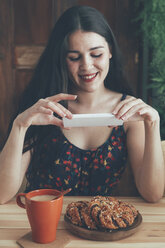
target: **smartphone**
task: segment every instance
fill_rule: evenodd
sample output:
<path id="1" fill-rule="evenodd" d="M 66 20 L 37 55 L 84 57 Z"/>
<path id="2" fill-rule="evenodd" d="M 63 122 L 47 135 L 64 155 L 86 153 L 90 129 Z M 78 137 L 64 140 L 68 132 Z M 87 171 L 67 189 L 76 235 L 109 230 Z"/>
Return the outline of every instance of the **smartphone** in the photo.
<path id="1" fill-rule="evenodd" d="M 63 121 L 64 127 L 80 127 L 97 126 L 118 126 L 123 125 L 123 120 L 119 119 L 116 118 L 113 114 L 109 113 L 97 113 L 93 114 L 73 114 L 73 115 L 72 119 L 69 119 L 65 117 L 64 116 Z"/>

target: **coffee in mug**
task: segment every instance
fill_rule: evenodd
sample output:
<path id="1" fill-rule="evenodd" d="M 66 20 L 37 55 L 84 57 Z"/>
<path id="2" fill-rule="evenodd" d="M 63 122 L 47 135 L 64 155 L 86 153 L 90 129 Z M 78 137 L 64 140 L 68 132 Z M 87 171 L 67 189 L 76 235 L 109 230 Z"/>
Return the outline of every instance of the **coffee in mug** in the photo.
<path id="1" fill-rule="evenodd" d="M 56 198 L 55 197 L 54 195 L 50 195 L 46 194 L 44 195 L 39 195 L 31 197 L 31 200 L 38 201 L 50 201 Z"/>

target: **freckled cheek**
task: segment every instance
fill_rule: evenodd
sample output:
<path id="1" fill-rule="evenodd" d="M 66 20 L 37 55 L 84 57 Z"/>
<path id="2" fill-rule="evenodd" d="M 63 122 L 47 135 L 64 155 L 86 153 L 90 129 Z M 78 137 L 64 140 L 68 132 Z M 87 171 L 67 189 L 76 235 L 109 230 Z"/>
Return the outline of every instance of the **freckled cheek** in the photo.
<path id="1" fill-rule="evenodd" d="M 75 64 L 74 64 L 67 62 L 67 66 L 68 70 L 71 74 L 75 74 L 77 72 L 78 68 L 79 67 Z"/>
<path id="2" fill-rule="evenodd" d="M 98 62 L 101 64 L 108 64 L 109 62 L 109 58 L 108 54 L 104 54 L 103 56 L 98 59 Z"/>
<path id="3" fill-rule="evenodd" d="M 68 63 L 67 64 L 68 71 L 71 77 L 73 77 L 78 74 L 78 66 L 74 64 Z"/>
<path id="4" fill-rule="evenodd" d="M 109 60 L 105 59 L 98 62 L 100 63 L 97 64 L 97 68 L 98 67 L 103 70 L 105 70 L 106 67 L 110 68 L 109 67 Z"/>

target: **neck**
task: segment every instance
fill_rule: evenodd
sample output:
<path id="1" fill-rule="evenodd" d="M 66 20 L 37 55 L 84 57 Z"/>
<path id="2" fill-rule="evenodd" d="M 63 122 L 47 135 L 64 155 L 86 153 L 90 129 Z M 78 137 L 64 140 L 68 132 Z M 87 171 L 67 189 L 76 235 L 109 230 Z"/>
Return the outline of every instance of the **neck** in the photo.
<path id="1" fill-rule="evenodd" d="M 100 100 L 101 102 L 102 100 L 102 98 L 106 95 L 107 89 L 104 87 L 102 88 L 97 91 L 92 92 L 78 91 L 77 91 L 73 93 L 77 95 L 76 101 L 75 103 L 86 108 L 90 108 L 88 109 L 98 106 Z"/>

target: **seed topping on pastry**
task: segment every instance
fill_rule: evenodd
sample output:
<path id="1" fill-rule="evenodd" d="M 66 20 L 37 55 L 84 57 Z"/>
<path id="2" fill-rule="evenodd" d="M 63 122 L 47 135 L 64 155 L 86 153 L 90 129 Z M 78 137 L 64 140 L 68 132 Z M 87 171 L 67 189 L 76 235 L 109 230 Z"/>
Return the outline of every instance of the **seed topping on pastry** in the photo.
<path id="1" fill-rule="evenodd" d="M 132 205 L 129 203 L 119 200 L 115 199 L 117 198 L 111 197 L 95 196 L 89 202 L 87 201 L 79 201 L 70 203 L 67 207 L 66 212 L 66 216 L 68 217 L 72 224 L 89 229 L 94 230 L 110 231 L 113 230 L 122 229 L 131 226 L 134 222 L 138 214 L 138 210 Z"/>

